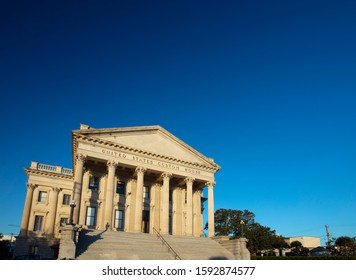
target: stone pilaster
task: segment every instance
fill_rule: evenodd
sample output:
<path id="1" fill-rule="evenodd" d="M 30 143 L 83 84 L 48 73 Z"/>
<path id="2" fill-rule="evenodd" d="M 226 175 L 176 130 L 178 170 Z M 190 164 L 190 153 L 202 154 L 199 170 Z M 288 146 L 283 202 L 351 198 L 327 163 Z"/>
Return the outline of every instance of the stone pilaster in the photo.
<path id="1" fill-rule="evenodd" d="M 143 196 L 144 176 L 145 171 L 146 173 L 146 168 L 141 167 L 137 167 L 135 171 L 137 176 L 136 194 L 136 198 L 135 221 L 134 231 L 137 232 L 141 232 L 142 230 L 142 221 L 143 201 Z"/>
<path id="2" fill-rule="evenodd" d="M 207 182 L 206 184 L 208 188 L 208 237 L 212 237 L 215 236 L 215 231 L 214 212 L 214 190 L 215 182 Z"/>
<path id="3" fill-rule="evenodd" d="M 163 179 L 163 184 L 161 190 L 161 202 L 160 223 L 160 233 L 163 234 L 168 234 L 169 228 L 169 183 L 170 179 L 172 176 L 172 174 L 167 172 L 163 172 L 161 176 Z"/>
<path id="4" fill-rule="evenodd" d="M 79 219 L 80 207 L 81 199 L 82 187 L 83 173 L 84 165 L 86 158 L 85 156 L 81 154 L 77 154 L 76 157 L 76 161 L 74 173 L 74 180 L 73 193 L 72 197 L 74 202 L 76 206 L 74 209 L 73 214 L 73 222 L 74 224 L 78 224 Z"/>
<path id="5" fill-rule="evenodd" d="M 186 178 L 185 179 L 187 190 L 187 195 L 186 212 L 187 214 L 186 219 L 186 235 L 190 236 L 193 235 L 193 183 L 195 179 L 190 177 Z"/>
<path id="6" fill-rule="evenodd" d="M 50 191 L 49 204 L 49 210 L 48 215 L 46 221 L 46 225 L 45 232 L 50 235 L 53 235 L 54 233 L 55 221 L 56 217 L 56 213 L 58 200 L 58 196 L 60 189 L 58 188 L 54 188 Z"/>
<path id="7" fill-rule="evenodd" d="M 108 171 L 106 190 L 104 213 L 104 226 L 109 225 L 111 229 L 112 227 L 113 229 L 113 212 L 114 200 L 115 180 L 115 174 L 117 163 L 114 161 L 108 161 L 107 163 Z"/>
<path id="8" fill-rule="evenodd" d="M 28 183 L 27 186 L 27 190 L 25 202 L 24 209 L 22 217 L 20 232 L 20 236 L 26 236 L 28 228 L 29 219 L 30 215 L 32 202 L 33 196 L 33 192 L 36 186 L 33 184 Z"/>

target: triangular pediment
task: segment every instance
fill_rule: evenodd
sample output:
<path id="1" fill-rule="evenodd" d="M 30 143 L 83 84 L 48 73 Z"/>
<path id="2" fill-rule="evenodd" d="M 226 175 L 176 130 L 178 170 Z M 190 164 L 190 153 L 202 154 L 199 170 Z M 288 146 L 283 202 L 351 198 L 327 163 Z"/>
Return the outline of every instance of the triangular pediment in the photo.
<path id="1" fill-rule="evenodd" d="M 100 140 L 126 146 L 140 150 L 164 156 L 167 156 L 202 165 L 207 165 L 219 169 L 218 165 L 214 163 L 212 159 L 206 157 L 160 126 L 150 126 L 134 127 L 118 128 L 98 129 L 94 129 L 87 126 L 81 126 L 81 129 L 73 132 L 88 137 L 93 137 Z"/>

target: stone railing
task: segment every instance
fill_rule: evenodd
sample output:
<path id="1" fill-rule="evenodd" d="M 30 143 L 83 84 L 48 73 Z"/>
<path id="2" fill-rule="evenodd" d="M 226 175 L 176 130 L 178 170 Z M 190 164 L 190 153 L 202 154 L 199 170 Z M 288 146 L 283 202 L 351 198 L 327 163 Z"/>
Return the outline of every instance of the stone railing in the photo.
<path id="1" fill-rule="evenodd" d="M 66 168 L 59 166 L 54 166 L 52 165 L 35 162 L 31 162 L 31 169 L 41 170 L 51 172 L 68 175 L 73 175 L 73 170 L 70 168 Z"/>

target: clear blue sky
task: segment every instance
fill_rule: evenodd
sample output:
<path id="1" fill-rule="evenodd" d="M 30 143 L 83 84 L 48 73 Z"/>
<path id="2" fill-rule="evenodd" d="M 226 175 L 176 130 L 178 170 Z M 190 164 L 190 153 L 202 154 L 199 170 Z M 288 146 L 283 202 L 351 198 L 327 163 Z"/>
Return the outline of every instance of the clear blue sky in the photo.
<path id="1" fill-rule="evenodd" d="M 71 167 L 71 130 L 78 129 L 81 122 L 97 128 L 145 125 L 160 125 L 208 157 L 213 157 L 222 168 L 216 175 L 215 208 L 248 209 L 256 214 L 256 220 L 285 236 L 305 235 L 319 236 L 324 245 L 325 225 L 329 225 L 334 238 L 343 235 L 356 236 L 356 23 L 356 2 L 343 0 L 264 1 L 260 0 L 206 1 L 15 1 L 0 4 L 0 80 L 1 106 L 0 233 L 18 233 L 19 229 L 8 225 L 20 225 L 26 190 L 26 176 L 23 170 L 32 161 Z"/>

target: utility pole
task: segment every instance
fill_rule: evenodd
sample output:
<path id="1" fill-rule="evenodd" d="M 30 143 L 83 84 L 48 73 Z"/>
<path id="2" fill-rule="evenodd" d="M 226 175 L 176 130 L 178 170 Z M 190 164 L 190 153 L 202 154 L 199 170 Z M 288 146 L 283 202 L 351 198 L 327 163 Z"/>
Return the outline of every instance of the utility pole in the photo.
<path id="1" fill-rule="evenodd" d="M 331 245 L 331 232 L 330 234 L 328 230 L 329 226 L 327 225 L 325 225 L 326 230 L 327 242 L 327 246 L 330 247 Z"/>

